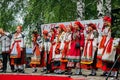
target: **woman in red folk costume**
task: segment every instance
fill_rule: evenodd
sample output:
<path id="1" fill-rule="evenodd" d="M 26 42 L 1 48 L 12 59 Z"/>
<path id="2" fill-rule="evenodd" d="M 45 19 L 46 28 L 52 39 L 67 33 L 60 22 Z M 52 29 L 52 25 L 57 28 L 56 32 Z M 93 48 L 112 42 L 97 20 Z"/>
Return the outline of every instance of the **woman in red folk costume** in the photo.
<path id="1" fill-rule="evenodd" d="M 105 72 L 109 73 L 109 72 L 112 67 L 113 63 L 114 63 L 116 58 L 118 54 L 116 54 L 116 50 L 118 45 L 119 45 L 119 40 L 120 42 L 119 38 L 115 38 L 115 34 L 112 33 L 112 36 L 109 40 L 106 46 L 105 47 L 102 58 L 103 66 L 102 70 Z M 119 70 L 115 67 L 120 65 L 116 64 L 114 68 L 111 73 L 111 76 L 117 76 L 117 70 Z"/>
<path id="2" fill-rule="evenodd" d="M 97 40 L 98 36 L 98 33 L 96 27 L 96 25 L 92 23 L 88 24 L 88 31 L 86 35 L 85 41 L 85 45 L 82 56 L 81 61 L 81 62 L 84 66 L 84 69 L 86 65 L 87 67 L 85 68 L 93 68 L 91 70 L 91 74 L 89 75 L 95 76 L 96 75 L 95 66 L 96 68 L 95 64 L 96 66 L 95 62 L 96 58 L 95 53 L 97 48 L 98 38 Z"/>
<path id="3" fill-rule="evenodd" d="M 66 28 L 67 32 L 65 34 L 64 47 L 63 51 L 62 52 L 61 64 L 60 69 L 61 69 L 63 73 L 67 70 L 67 61 L 68 63 L 67 56 L 70 49 L 71 39 L 72 32 L 71 34 L 72 26 L 73 25 L 68 25 Z"/>
<path id="4" fill-rule="evenodd" d="M 49 56 L 50 46 L 51 45 L 49 41 L 49 35 L 47 30 L 43 30 L 43 36 L 41 46 L 42 50 L 41 55 L 41 65 L 43 68 L 43 72 L 45 72 L 46 73 L 48 65 L 48 60 Z"/>
<path id="5" fill-rule="evenodd" d="M 97 65 L 98 68 L 102 68 L 102 60 L 101 60 L 104 50 L 105 47 L 107 43 L 111 36 L 111 18 L 107 16 L 106 15 L 103 19 L 104 21 L 104 25 L 102 31 L 101 38 L 100 39 L 100 43 L 98 45 L 98 49 L 97 56 L 98 60 Z M 107 72 L 103 73 L 103 75 L 107 74 L 105 73 Z"/>
<path id="6" fill-rule="evenodd" d="M 33 39 L 32 37 L 33 49 L 33 56 L 31 58 L 31 63 L 30 63 L 33 68 L 33 73 L 37 72 L 37 68 L 36 68 L 39 64 L 40 66 L 40 53 L 39 40 L 40 37 L 38 33 L 36 32 L 38 31 L 33 31 L 32 34 Z"/>
<path id="7" fill-rule="evenodd" d="M 48 73 L 53 72 L 52 65 L 53 53 L 53 52 L 55 48 L 55 41 L 56 33 L 57 33 L 55 28 L 51 28 L 50 33 L 50 41 L 51 45 L 49 45 L 50 47 L 49 55 L 48 59 L 47 72 L 45 73 Z"/>
<path id="8" fill-rule="evenodd" d="M 22 57 L 23 59 L 22 55 L 25 54 L 23 52 L 24 44 L 24 40 L 23 36 L 21 32 L 22 32 L 22 26 L 18 26 L 16 30 L 16 32 L 17 33 L 13 34 L 12 38 L 11 47 L 11 51 L 10 58 L 14 59 L 15 72 L 19 71 L 20 72 L 24 73 L 24 69 L 22 63 Z M 13 64 L 13 63 L 12 62 L 12 64 Z"/>
<path id="9" fill-rule="evenodd" d="M 76 70 L 76 73 L 74 74 L 78 74 L 76 75 L 81 74 L 82 74 L 81 71 L 80 67 L 81 69 L 80 64 L 81 52 L 82 52 L 84 45 L 84 32 L 83 34 L 84 29 L 83 25 L 78 21 L 77 20 L 74 24 L 74 32 L 72 34 L 72 39 L 70 47 L 70 50 L 67 57 L 69 61 L 68 63 L 69 71 L 68 69 L 68 74 L 71 74 L 71 68 L 75 66 Z"/>
<path id="10" fill-rule="evenodd" d="M 56 70 L 54 72 L 59 74 L 60 73 L 62 72 L 60 68 L 61 64 L 60 66 L 60 61 L 62 57 L 62 53 L 64 48 L 65 43 L 64 45 L 65 37 L 65 35 L 66 29 L 64 25 L 65 24 L 60 24 L 58 30 L 58 36 L 56 38 L 56 43 L 55 48 L 53 54 L 54 66 L 56 66 Z"/>
<path id="11" fill-rule="evenodd" d="M 98 45 L 98 46 L 97 59 L 98 57 L 97 67 L 100 68 L 102 67 L 102 63 L 101 58 L 102 58 L 102 54 L 107 43 L 111 36 L 111 27 L 110 29 L 111 23 L 111 18 L 107 16 L 106 16 L 102 19 L 104 20 L 104 24 L 102 29 L 100 41 Z"/>

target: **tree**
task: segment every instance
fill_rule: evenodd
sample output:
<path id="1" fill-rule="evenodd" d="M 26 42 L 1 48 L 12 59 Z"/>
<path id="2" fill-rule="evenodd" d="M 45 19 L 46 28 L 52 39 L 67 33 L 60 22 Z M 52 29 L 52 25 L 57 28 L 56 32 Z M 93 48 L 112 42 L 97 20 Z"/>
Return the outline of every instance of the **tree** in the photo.
<path id="1" fill-rule="evenodd" d="M 119 16 L 120 12 L 120 4 L 119 6 L 120 2 L 119 0 L 112 0 L 112 14 L 111 12 L 112 16 L 112 35 L 113 33 L 116 37 L 120 38 L 120 23 L 119 25 L 120 21 L 120 14 Z"/>
<path id="2" fill-rule="evenodd" d="M 111 0 L 105 0 L 105 15 L 111 16 Z"/>
<path id="3" fill-rule="evenodd" d="M 7 31 L 15 30 L 15 27 L 20 24 L 19 21 L 16 21 L 17 18 L 18 20 L 17 15 L 20 14 L 20 12 L 22 12 L 24 8 L 24 4 L 25 6 L 24 1 L 20 0 L 0 0 L 0 27 L 1 27 Z"/>
<path id="4" fill-rule="evenodd" d="M 85 14 L 84 16 L 85 10 L 85 0 L 77 0 L 77 13 L 78 17 L 77 18 L 78 20 L 82 20 L 85 19 Z"/>
<path id="5" fill-rule="evenodd" d="M 25 21 L 24 25 L 26 26 L 34 24 L 32 25 L 36 26 L 37 23 L 40 23 L 41 20 L 43 23 L 63 22 L 66 21 L 71 21 L 76 19 L 76 3 L 75 3 L 70 0 L 30 0 L 28 4 L 27 15 L 25 17 L 24 21 Z"/>
<path id="6" fill-rule="evenodd" d="M 96 6 L 97 1 L 95 0 L 85 0 L 85 20 L 96 19 L 98 19 L 97 14 L 97 4 Z"/>
<path id="7" fill-rule="evenodd" d="M 104 3 L 103 0 L 97 0 L 97 12 L 98 12 L 97 16 L 98 18 L 102 18 L 104 14 L 104 10 L 102 9 L 104 9 L 103 4 Z"/>

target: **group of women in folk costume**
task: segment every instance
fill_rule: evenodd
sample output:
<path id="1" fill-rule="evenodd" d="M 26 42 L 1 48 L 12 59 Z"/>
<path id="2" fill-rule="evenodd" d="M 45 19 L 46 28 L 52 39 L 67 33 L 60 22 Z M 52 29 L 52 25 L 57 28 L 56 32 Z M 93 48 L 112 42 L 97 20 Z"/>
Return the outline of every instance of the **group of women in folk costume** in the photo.
<path id="1" fill-rule="evenodd" d="M 91 70 L 91 76 L 95 76 L 96 74 L 96 69 L 99 68 L 103 70 L 104 71 L 102 75 L 105 76 L 109 73 L 109 71 L 117 57 L 119 55 L 120 49 L 117 48 L 118 45 L 120 46 L 120 39 L 114 37 L 114 35 L 113 33 L 111 37 L 111 18 L 107 16 L 106 15 L 103 19 L 104 23 L 101 34 L 100 32 L 99 34 L 96 25 L 92 23 L 87 24 L 87 30 L 85 30 L 83 24 L 82 26 L 81 22 L 77 21 L 74 22 L 74 26 L 70 25 L 66 26 L 63 24 L 58 24 L 60 25 L 56 28 L 51 28 L 49 33 L 47 30 L 43 30 L 42 32 L 42 36 L 39 35 L 37 31 L 33 31 L 32 35 L 33 55 L 31 58 L 31 62 L 30 63 L 33 68 L 33 72 L 36 72 L 37 70 L 37 66 L 40 65 L 40 67 L 43 67 L 43 72 L 47 73 L 55 71 L 53 72 L 60 74 L 66 72 L 68 73 L 66 74 L 72 74 L 72 69 L 76 69 L 75 74 L 79 75 L 82 74 L 81 69 L 82 68 L 92 69 Z M 24 69 L 23 64 L 25 64 L 25 60 L 24 62 L 25 57 L 24 50 L 25 46 L 24 37 L 22 33 L 22 26 L 18 26 L 15 33 L 12 35 L 10 51 L 11 65 L 14 65 L 15 69 L 14 72 L 20 72 L 24 73 Z M 119 61 L 117 65 L 115 65 L 116 68 L 112 70 L 111 76 L 112 76 L 116 75 L 118 67 Z M 86 35 L 83 34 L 87 33 L 86 34 Z"/>
<path id="2" fill-rule="evenodd" d="M 63 24 L 58 24 L 60 25 L 56 28 L 51 28 L 50 33 L 46 30 L 43 30 L 43 36 L 41 44 L 42 45 L 41 50 L 41 59 L 40 64 L 42 64 L 44 68 L 45 67 L 47 72 L 49 72 L 54 71 L 54 72 L 59 74 L 60 73 L 67 72 L 67 74 L 71 74 L 73 69 L 75 68 L 76 70 L 75 74 L 82 74 L 81 69 L 82 68 L 92 69 L 91 70 L 91 76 L 95 76 L 96 74 L 96 69 L 99 68 L 105 71 L 103 74 L 103 75 L 108 71 L 107 67 L 109 67 L 104 65 L 109 63 L 106 62 L 113 62 L 115 61 L 116 51 L 116 46 L 118 46 L 119 41 L 120 40 L 112 37 L 111 36 L 111 18 L 107 16 L 103 17 L 104 23 L 101 34 L 99 33 L 98 32 L 96 25 L 92 23 L 87 24 L 87 31 L 84 30 L 84 26 L 78 21 L 75 21 L 73 27 L 72 25 L 66 26 Z M 86 35 L 83 34 L 86 33 Z"/>
<path id="3" fill-rule="evenodd" d="M 101 34 L 99 33 L 98 32 L 96 25 L 92 23 L 87 24 L 87 31 L 85 30 L 83 24 L 82 26 L 81 22 L 77 21 L 74 22 L 74 26 L 70 25 L 66 26 L 63 24 L 58 24 L 60 25 L 56 28 L 51 28 L 49 33 L 47 30 L 43 30 L 42 32 L 42 36 L 38 36 L 40 35 L 36 32 L 38 31 L 33 31 L 32 35 L 33 51 L 33 55 L 31 58 L 31 65 L 34 69 L 33 68 L 33 72 L 35 72 L 38 70 L 36 69 L 37 65 L 40 65 L 42 68 L 43 66 L 43 72 L 47 73 L 51 72 L 51 71 L 59 74 L 62 73 L 67 72 L 67 74 L 72 74 L 72 69 L 76 68 L 75 69 L 75 74 L 82 74 L 81 69 L 82 68 L 92 69 L 91 70 L 91 74 L 89 75 L 95 76 L 96 74 L 96 69 L 99 68 L 100 68 L 105 71 L 104 72 L 103 75 L 107 75 L 106 74 L 109 70 L 110 66 L 106 66 L 106 64 L 113 64 L 114 60 L 115 62 L 116 54 L 116 46 L 118 46 L 119 41 L 120 40 L 115 38 L 112 36 L 111 38 L 111 18 L 107 16 L 106 16 L 103 18 L 104 22 L 103 28 Z M 20 59 L 21 61 L 22 52 L 23 50 L 22 49 L 24 46 L 23 40 L 21 32 L 21 28 L 20 25 L 17 29 L 17 32 L 13 35 L 12 39 L 11 54 L 11 58 L 12 58 L 16 61 L 14 62 L 17 70 L 21 65 Z M 100 39 L 98 39 L 99 37 L 100 35 Z M 86 33 L 86 35 L 83 34 Z"/>

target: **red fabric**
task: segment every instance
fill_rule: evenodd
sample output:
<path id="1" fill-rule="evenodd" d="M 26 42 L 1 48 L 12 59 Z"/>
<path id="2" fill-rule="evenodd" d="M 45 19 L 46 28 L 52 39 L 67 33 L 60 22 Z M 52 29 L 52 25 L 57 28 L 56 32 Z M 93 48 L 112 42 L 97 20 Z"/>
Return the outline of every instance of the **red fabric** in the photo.
<path id="1" fill-rule="evenodd" d="M 15 43 L 18 45 L 16 45 L 17 53 L 18 53 L 16 57 L 17 58 L 21 58 L 21 48 L 19 44 L 18 43 L 22 41 L 20 39 L 19 41 L 15 41 L 12 45 L 11 51 L 14 47 Z"/>
<path id="2" fill-rule="evenodd" d="M 106 47 L 104 45 L 106 40 L 106 36 L 102 36 L 102 40 L 101 40 L 99 48 L 101 48 L 99 49 Z"/>
<path id="3" fill-rule="evenodd" d="M 64 50 L 62 52 L 62 57 L 66 57 L 67 53 L 68 55 L 68 50 L 69 42 L 65 42 Z"/>
<path id="4" fill-rule="evenodd" d="M 52 44 L 50 48 L 49 56 L 48 63 L 50 64 L 52 59 L 53 47 L 55 44 Z"/>
<path id="5" fill-rule="evenodd" d="M 60 48 L 61 42 L 59 40 L 59 39 L 61 35 L 60 33 L 57 38 L 58 39 L 56 40 L 60 42 L 55 43 L 58 45 L 55 47 L 55 54 L 60 54 Z"/>
<path id="6" fill-rule="evenodd" d="M 95 31 L 96 29 L 96 25 L 92 23 L 89 23 L 88 26 L 89 28 L 89 26 L 93 28 Z"/>
<path id="7" fill-rule="evenodd" d="M 91 65 L 89 64 L 81 64 L 81 68 L 83 69 L 87 69 L 88 70 L 93 69 Z"/>
<path id="8" fill-rule="evenodd" d="M 66 68 L 67 62 L 62 62 L 62 61 L 66 61 L 67 60 L 63 58 L 65 58 L 68 53 L 68 48 L 69 42 L 65 42 L 64 50 L 62 52 L 62 57 L 63 59 L 62 59 L 60 67 L 61 70 L 66 70 Z"/>
<path id="9" fill-rule="evenodd" d="M 70 57 L 74 56 L 77 57 L 81 56 L 81 52 L 79 48 L 78 49 L 75 47 L 77 42 L 81 43 L 80 44 L 80 47 L 84 47 L 84 34 L 81 32 L 83 31 L 82 29 L 79 33 L 79 34 L 74 41 L 73 36 L 73 34 L 77 32 L 75 32 L 72 34 L 72 38 L 71 45 L 70 44 L 71 49 L 69 51 L 68 56 L 72 56 Z M 78 39 L 79 36 L 80 39 Z"/>
<path id="10" fill-rule="evenodd" d="M 104 71 L 110 71 L 111 69 L 111 68 L 113 65 L 114 64 L 106 61 L 102 61 L 103 64 L 102 65 L 101 69 Z M 119 68 L 115 68 L 115 66 L 112 70 L 112 71 L 116 71 L 120 69 Z M 108 65 L 111 66 L 111 67 L 108 67 Z"/>
<path id="11" fill-rule="evenodd" d="M 37 39 L 39 36 L 39 34 L 34 34 L 33 39 L 32 40 L 35 45 Z"/>
<path id="12" fill-rule="evenodd" d="M 55 54 L 60 54 L 60 46 L 61 44 L 62 43 L 58 42 L 56 47 L 55 50 Z"/>
<path id="13" fill-rule="evenodd" d="M 108 71 L 107 68 L 107 66 L 106 65 L 102 65 L 102 70 L 104 71 Z"/>
<path id="14" fill-rule="evenodd" d="M 61 62 L 60 69 L 64 71 L 66 70 L 66 68 L 67 62 Z"/>
<path id="15" fill-rule="evenodd" d="M 68 55 L 70 56 L 74 56 L 78 57 L 82 55 L 80 55 L 81 53 L 81 52 L 79 48 L 77 49 L 75 48 L 76 42 L 77 41 L 72 41 L 71 44 L 71 48 Z"/>
<path id="16" fill-rule="evenodd" d="M 17 42 L 17 46 L 16 46 L 18 54 L 18 58 L 22 57 L 21 56 L 21 48 L 19 44 Z"/>
<path id="17" fill-rule="evenodd" d="M 68 76 L 47 76 L 33 75 L 19 75 L 21 74 L 17 75 L 5 74 L 0 74 L 0 80 L 77 80 L 73 78 L 69 78 Z M 79 78 L 81 79 L 77 79 L 80 80 L 86 80 L 83 78 Z"/>
<path id="18" fill-rule="evenodd" d="M 87 56 L 87 49 L 88 41 L 85 46 L 84 56 Z"/>
<path id="19" fill-rule="evenodd" d="M 88 40 L 85 46 L 84 56 L 87 56 L 87 53 L 88 41 L 90 41 L 90 45 L 89 52 L 89 56 L 92 57 L 93 46 L 92 42 L 93 42 L 92 38 L 91 40 Z"/>
<path id="20" fill-rule="evenodd" d="M 66 32 L 66 29 L 64 24 L 61 24 L 60 23 L 59 28 Z"/>
<path id="21" fill-rule="evenodd" d="M 10 58 L 11 62 L 9 63 L 12 65 L 14 65 L 14 58 Z"/>
<path id="22" fill-rule="evenodd" d="M 41 56 L 41 60 L 40 63 L 41 61 L 40 65 L 41 67 L 45 67 L 46 65 L 46 61 L 45 60 L 46 56 L 46 52 L 42 53 L 44 55 Z"/>
<path id="23" fill-rule="evenodd" d="M 22 49 L 24 50 L 20 53 L 22 53 L 21 57 L 22 61 L 21 59 L 21 64 L 26 64 L 26 57 L 25 48 Z"/>
<path id="24" fill-rule="evenodd" d="M 106 51 L 108 53 L 110 53 L 112 49 L 113 38 L 110 38 L 109 43 L 108 41 L 108 45 Z"/>
<path id="25" fill-rule="evenodd" d="M 89 52 L 89 56 L 92 57 L 93 46 L 92 41 L 90 41 L 90 45 Z"/>
<path id="26" fill-rule="evenodd" d="M 101 69 L 102 67 L 102 61 L 103 60 L 99 59 L 97 61 L 96 67 Z"/>
<path id="27" fill-rule="evenodd" d="M 33 52 L 35 54 L 37 55 L 35 56 L 40 56 L 40 50 L 38 45 L 36 44 L 35 48 Z"/>
<path id="28" fill-rule="evenodd" d="M 48 31 L 47 30 L 43 30 L 43 34 L 46 35 L 48 34 Z"/>
<path id="29" fill-rule="evenodd" d="M 111 23 L 111 18 L 108 16 L 104 16 L 103 20 L 108 22 Z"/>
<path id="30" fill-rule="evenodd" d="M 30 64 L 31 67 L 36 67 L 36 64 Z"/>
<path id="31" fill-rule="evenodd" d="M 21 74 L 17 75 L 5 74 L 0 74 L 0 80 L 87 80 L 84 78 L 71 78 L 67 76 L 47 76 L 33 75 L 19 75 Z"/>
<path id="32" fill-rule="evenodd" d="M 81 32 L 80 37 L 80 46 L 83 47 L 84 47 L 85 40 L 83 30 L 80 30 L 80 34 Z"/>
<path id="33" fill-rule="evenodd" d="M 79 21 L 75 21 L 74 24 L 78 25 L 80 29 L 84 29 L 84 27 Z"/>
<path id="34" fill-rule="evenodd" d="M 52 36 L 50 40 L 50 42 L 53 42 L 55 38 L 55 34 L 52 34 Z"/>
<path id="35" fill-rule="evenodd" d="M 111 23 L 111 19 L 110 17 L 107 21 L 110 23 Z"/>

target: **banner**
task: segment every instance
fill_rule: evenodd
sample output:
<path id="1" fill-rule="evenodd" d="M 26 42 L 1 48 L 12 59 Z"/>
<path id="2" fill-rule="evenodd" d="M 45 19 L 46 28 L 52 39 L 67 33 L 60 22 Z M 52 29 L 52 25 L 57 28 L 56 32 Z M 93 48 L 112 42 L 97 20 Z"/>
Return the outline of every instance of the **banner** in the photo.
<path id="1" fill-rule="evenodd" d="M 87 29 L 87 24 L 92 23 L 94 23 L 96 26 L 99 34 L 100 36 L 103 25 L 103 19 L 98 19 L 94 20 L 88 20 L 80 21 L 83 25 L 86 31 Z M 62 24 L 61 23 L 65 25 L 66 26 L 71 24 L 74 25 L 74 21 L 70 21 L 72 22 L 67 22 L 55 23 L 45 24 L 41 25 L 41 30 L 44 31 L 42 30 L 46 30 L 50 31 L 50 29 L 55 27 L 58 26 L 60 25 L 58 24 Z"/>

